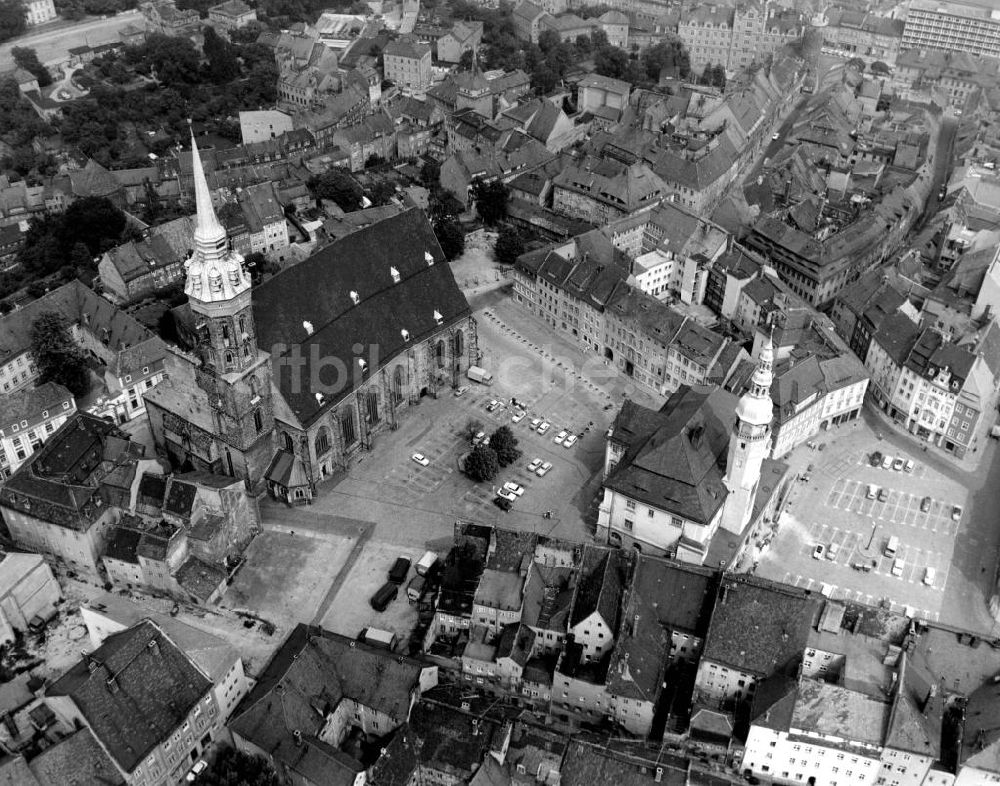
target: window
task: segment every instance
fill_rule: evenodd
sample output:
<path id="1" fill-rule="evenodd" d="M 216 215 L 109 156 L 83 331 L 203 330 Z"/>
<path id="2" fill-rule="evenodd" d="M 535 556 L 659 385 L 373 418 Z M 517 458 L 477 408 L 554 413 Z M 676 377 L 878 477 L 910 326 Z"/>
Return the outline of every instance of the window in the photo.
<path id="1" fill-rule="evenodd" d="M 261 433 L 263 430 L 263 421 L 261 412 L 258 408 L 253 414 L 254 423 L 257 433 Z"/>
<path id="2" fill-rule="evenodd" d="M 633 520 L 629 519 L 625 519 L 623 523 L 624 529 L 630 532 L 633 530 L 634 524 Z"/>
<path id="3" fill-rule="evenodd" d="M 626 499 L 626 509 L 632 511 L 636 510 L 636 502 L 631 499 Z"/>

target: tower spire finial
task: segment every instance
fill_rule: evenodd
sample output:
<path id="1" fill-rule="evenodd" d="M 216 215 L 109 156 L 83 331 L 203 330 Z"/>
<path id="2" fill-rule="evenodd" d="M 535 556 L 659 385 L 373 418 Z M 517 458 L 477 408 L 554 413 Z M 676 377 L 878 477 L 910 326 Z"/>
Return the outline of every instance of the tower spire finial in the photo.
<path id="1" fill-rule="evenodd" d="M 191 127 L 192 165 L 196 205 L 196 218 L 195 239 L 205 242 L 216 242 L 220 237 L 225 238 L 225 231 L 219 222 L 214 210 L 209 189 L 193 132 Z"/>

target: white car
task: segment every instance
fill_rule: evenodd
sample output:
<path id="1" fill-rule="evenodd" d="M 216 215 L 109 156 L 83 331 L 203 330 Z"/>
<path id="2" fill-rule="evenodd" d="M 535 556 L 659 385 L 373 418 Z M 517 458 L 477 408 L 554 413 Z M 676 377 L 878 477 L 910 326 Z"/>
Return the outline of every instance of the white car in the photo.
<path id="1" fill-rule="evenodd" d="M 542 418 L 533 418 L 529 425 L 532 430 L 536 430 L 540 427 L 543 422 Z"/>
<path id="2" fill-rule="evenodd" d="M 554 438 L 554 442 L 557 444 L 562 444 L 569 434 L 566 430 L 561 430 Z"/>
<path id="3" fill-rule="evenodd" d="M 535 471 L 537 476 L 541 477 L 545 475 L 552 467 L 552 463 L 547 461 L 546 461 Z"/>
<path id="4" fill-rule="evenodd" d="M 952 520 L 957 522 L 961 520 L 963 514 L 963 510 L 961 506 L 955 505 L 957 506 L 953 506 L 951 516 Z"/>
<path id="5" fill-rule="evenodd" d="M 551 424 L 544 421 L 538 426 L 537 431 L 538 433 L 544 435 L 551 428 Z"/>
<path id="6" fill-rule="evenodd" d="M 483 443 L 488 444 L 488 441 L 484 432 L 480 430 L 474 437 L 472 441 L 473 447 L 475 447 Z"/>
<path id="7" fill-rule="evenodd" d="M 577 435 L 571 434 L 567 436 L 563 443 L 564 448 L 569 448 L 573 446 L 578 439 Z"/>
<path id="8" fill-rule="evenodd" d="M 463 385 L 456 389 L 454 393 L 454 397 L 461 397 L 471 389 L 471 386 Z"/>
<path id="9" fill-rule="evenodd" d="M 525 490 L 524 487 L 512 481 L 504 483 L 503 489 L 510 492 L 519 497 L 522 496 Z"/>
<path id="10" fill-rule="evenodd" d="M 891 569 L 891 574 L 894 576 L 901 577 L 904 569 L 905 564 L 903 560 L 897 557 L 893 561 Z"/>
<path id="11" fill-rule="evenodd" d="M 541 458 L 534 458 L 531 462 L 527 467 L 529 472 L 534 472 L 542 465 L 543 461 Z"/>
<path id="12" fill-rule="evenodd" d="M 771 136 L 772 141 L 776 141 L 780 139 L 780 132 L 776 132 Z"/>
<path id="13" fill-rule="evenodd" d="M 429 466 L 429 459 L 420 453 L 414 453 L 411 457 L 412 460 L 418 464 L 424 467 Z"/>
<path id="14" fill-rule="evenodd" d="M 486 408 L 488 412 L 493 412 L 501 406 L 501 402 L 494 400 L 490 400 Z"/>
<path id="15" fill-rule="evenodd" d="M 931 567 L 926 567 L 923 579 L 923 583 L 928 586 L 933 586 L 936 576 L 936 572 L 935 568 Z"/>
<path id="16" fill-rule="evenodd" d="M 519 410 L 515 410 L 511 417 L 511 421 L 515 423 L 520 422 L 526 415 L 525 411 Z"/>
<path id="17" fill-rule="evenodd" d="M 817 544 L 814 548 L 812 554 L 812 558 L 818 560 L 823 559 L 825 552 L 825 547 L 821 544 Z"/>
<path id="18" fill-rule="evenodd" d="M 517 495 L 505 487 L 497 491 L 497 497 L 513 502 L 517 500 Z"/>
<path id="19" fill-rule="evenodd" d="M 186 776 L 186 782 L 194 782 L 207 768 L 207 762 L 203 759 L 196 762 Z"/>

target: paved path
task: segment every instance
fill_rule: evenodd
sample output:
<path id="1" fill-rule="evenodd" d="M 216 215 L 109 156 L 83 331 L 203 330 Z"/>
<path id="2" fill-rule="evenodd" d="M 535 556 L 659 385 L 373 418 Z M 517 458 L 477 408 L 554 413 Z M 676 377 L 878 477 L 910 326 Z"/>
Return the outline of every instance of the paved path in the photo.
<path id="1" fill-rule="evenodd" d="M 54 23 L 29 32 L 21 37 L 3 43 L 0 47 L 0 71 L 14 68 L 11 51 L 15 47 L 27 47 L 35 49 L 40 61 L 47 65 L 60 65 L 68 60 L 68 49 L 85 45 L 96 46 L 101 44 L 119 41 L 121 29 L 131 24 L 140 27 L 145 27 L 145 19 L 137 12 L 106 18 L 88 19 L 73 23 Z"/>
<path id="2" fill-rule="evenodd" d="M 331 584 L 326 593 L 312 621 L 312 625 L 321 625 L 323 620 L 333 603 L 344 582 L 364 549 L 374 531 L 374 527 L 370 526 L 365 528 L 361 535 L 357 538 L 350 554 Z"/>

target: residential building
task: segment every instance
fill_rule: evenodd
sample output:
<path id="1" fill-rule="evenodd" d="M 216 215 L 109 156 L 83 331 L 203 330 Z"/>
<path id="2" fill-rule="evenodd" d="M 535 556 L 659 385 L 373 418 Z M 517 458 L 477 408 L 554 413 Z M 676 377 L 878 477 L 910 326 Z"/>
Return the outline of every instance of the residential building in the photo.
<path id="1" fill-rule="evenodd" d="M 25 553 L 6 553 L 0 556 L 0 643 L 13 642 L 17 636 L 26 634 L 29 630 L 29 624 L 38 620 L 48 621 L 57 611 L 57 604 L 61 602 L 62 594 L 59 584 L 42 555 Z"/>
<path id="2" fill-rule="evenodd" d="M 438 668 L 313 626 L 298 624 L 268 663 L 256 684 L 236 710 L 229 725 L 239 750 L 264 757 L 277 771 L 280 778 L 310 786 L 323 786 L 333 781 L 360 786 L 365 782 L 365 766 L 341 748 L 348 736 L 356 733 L 382 738 L 407 722 L 420 694 L 438 685 Z"/>
<path id="3" fill-rule="evenodd" d="M 455 22 L 450 29 L 436 40 L 436 50 L 438 60 L 450 63 L 458 63 L 465 52 L 476 52 L 482 41 L 483 25 L 480 21 L 460 21 Z"/>
<path id="4" fill-rule="evenodd" d="M 428 45 L 404 38 L 389 42 L 383 53 L 384 61 L 384 78 L 394 83 L 404 94 L 422 97 L 431 85 L 431 49 Z"/>
<path id="5" fill-rule="evenodd" d="M 748 251 L 741 245 L 733 244 L 709 267 L 705 287 L 704 303 L 722 318 L 734 322 L 738 310 L 738 306 L 743 289 L 760 275 L 764 264 L 764 260 Z"/>
<path id="6" fill-rule="evenodd" d="M 193 217 L 184 217 L 147 229 L 142 240 L 128 242 L 110 249 L 102 255 L 98 267 L 102 288 L 120 305 L 129 304 L 175 286 L 183 280 L 184 264 L 190 251 L 185 241 L 193 230 Z"/>
<path id="7" fill-rule="evenodd" d="M 283 261 L 289 245 L 288 229 L 283 209 L 278 199 L 273 182 L 249 186 L 240 193 L 239 197 L 248 229 L 251 253 L 261 253 L 272 260 Z"/>
<path id="8" fill-rule="evenodd" d="M 1000 13 L 986 5 L 953 1 L 939 2 L 928 0 L 912 0 L 907 11 L 901 45 L 901 49 L 936 49 L 955 52 L 964 52 L 996 58 L 1000 56 Z"/>
<path id="9" fill-rule="evenodd" d="M 227 0 L 208 9 L 208 19 L 218 33 L 228 38 L 232 31 L 243 27 L 257 20 L 256 10 L 240 0 Z"/>
<path id="10" fill-rule="evenodd" d="M 708 65 L 721 65 L 728 71 L 740 71 L 798 38 L 802 34 L 803 22 L 797 13 L 779 10 L 768 3 L 747 2 L 731 7 L 698 4 L 684 11 L 678 20 L 677 33 L 691 54 L 691 67 L 700 73 Z"/>
<path id="11" fill-rule="evenodd" d="M 522 0 L 513 10 L 513 20 L 516 32 L 519 38 L 537 44 L 543 20 L 547 16 L 547 12 L 542 8 L 529 0 Z"/>
<path id="12" fill-rule="evenodd" d="M 175 0 L 152 0 L 141 4 L 140 9 L 151 31 L 170 36 L 184 36 L 194 33 L 200 28 L 201 24 L 198 12 L 193 9 L 180 10 L 176 6 Z"/>
<path id="13" fill-rule="evenodd" d="M 61 723 L 70 728 L 88 727 L 128 784 L 174 784 L 180 782 L 197 759 L 213 744 L 224 728 L 212 681 L 155 623 L 146 620 L 108 637 L 100 647 L 85 656 L 46 689 L 45 702 Z"/>
<path id="14" fill-rule="evenodd" d="M 41 24 L 55 19 L 57 15 L 53 0 L 31 0 L 24 5 L 25 20 L 29 26 Z"/>
<path id="15" fill-rule="evenodd" d="M 293 130 L 293 123 L 291 115 L 280 110 L 253 110 L 249 111 L 240 111 L 239 116 L 242 143 L 246 145 L 273 139 Z"/>
<path id="16" fill-rule="evenodd" d="M 0 480 L 10 476 L 68 419 L 77 411 L 75 399 L 67 389 L 55 382 L 48 382 L 34 388 L 23 388 L 0 398 Z"/>
<path id="17" fill-rule="evenodd" d="M 123 786 L 127 782 L 108 753 L 89 728 L 74 731 L 45 749 L 25 766 L 29 773 L 19 773 L 11 783 L 27 786 L 56 786 L 75 781 L 89 783 L 99 783 L 103 786 Z M 39 709 L 51 716 L 50 712 L 43 704 Z M 39 717 L 36 710 L 35 718 Z M 32 723 L 38 722 L 33 718 Z"/>
<path id="18" fill-rule="evenodd" d="M 578 109 L 582 112 L 596 112 L 600 110 L 608 110 L 613 113 L 621 113 L 628 105 L 631 88 L 630 83 L 620 80 L 595 74 L 591 74 L 582 78 L 577 84 L 578 98 Z"/>
<path id="19" fill-rule="evenodd" d="M 182 650 L 214 685 L 215 701 L 223 724 L 250 689 L 252 683 L 246 674 L 240 653 L 229 643 L 215 635 L 188 624 L 167 613 L 153 614 L 120 594 L 104 593 L 93 598 L 79 609 L 87 630 L 91 646 L 96 650 L 111 636 L 149 619 L 161 629 L 178 648 Z"/>
<path id="20" fill-rule="evenodd" d="M 601 160 L 587 159 L 583 161 L 568 164 L 553 180 L 553 209 L 558 213 L 599 225 L 649 209 L 658 204 L 665 194 L 665 187 L 659 177 L 644 163 L 625 164 L 607 159 Z"/>
<path id="21" fill-rule="evenodd" d="M 71 568 L 96 578 L 100 575 L 98 566 L 107 536 L 117 517 L 116 508 L 104 501 L 118 489 L 130 485 L 137 461 L 142 457 L 143 447 L 132 442 L 112 424 L 84 413 L 78 412 L 66 422 L 32 455 L 6 483 L 0 505 L 13 541 L 26 549 L 51 555 Z"/>
<path id="22" fill-rule="evenodd" d="M 879 61 L 893 67 L 899 53 L 905 24 L 904 20 L 878 15 L 874 13 L 845 8 L 832 8 L 825 12 L 824 20 L 826 24 L 820 28 L 825 46 L 841 50 L 864 60 L 868 64 Z"/>

